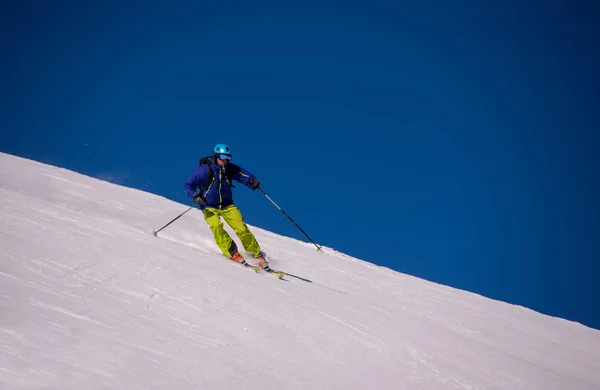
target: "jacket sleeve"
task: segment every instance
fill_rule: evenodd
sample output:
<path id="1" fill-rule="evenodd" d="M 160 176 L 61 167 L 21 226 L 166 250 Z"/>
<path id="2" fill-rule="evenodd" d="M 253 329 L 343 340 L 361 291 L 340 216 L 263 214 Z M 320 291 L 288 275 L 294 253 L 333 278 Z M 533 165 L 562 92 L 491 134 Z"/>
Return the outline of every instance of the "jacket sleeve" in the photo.
<path id="1" fill-rule="evenodd" d="M 251 187 L 250 187 L 248 183 L 251 179 L 255 177 L 251 172 L 237 165 L 231 163 L 232 179 L 241 183 L 247 186 L 252 189 L 255 189 Z"/>
<path id="2" fill-rule="evenodd" d="M 196 190 L 207 178 L 207 171 L 205 166 L 197 167 L 187 179 L 184 184 L 184 188 L 186 193 L 188 197 L 193 198 L 197 194 Z"/>

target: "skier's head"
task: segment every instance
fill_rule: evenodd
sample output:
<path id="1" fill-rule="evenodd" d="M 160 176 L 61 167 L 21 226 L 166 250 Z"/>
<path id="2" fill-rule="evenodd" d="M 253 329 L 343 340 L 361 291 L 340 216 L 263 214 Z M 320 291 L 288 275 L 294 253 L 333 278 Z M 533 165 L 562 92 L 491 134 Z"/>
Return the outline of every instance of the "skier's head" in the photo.
<path id="1" fill-rule="evenodd" d="M 213 152 L 213 156 L 214 154 L 216 161 L 221 164 L 219 165 L 223 165 L 225 164 L 231 160 L 231 151 L 228 145 L 224 144 L 218 144 L 214 147 Z"/>

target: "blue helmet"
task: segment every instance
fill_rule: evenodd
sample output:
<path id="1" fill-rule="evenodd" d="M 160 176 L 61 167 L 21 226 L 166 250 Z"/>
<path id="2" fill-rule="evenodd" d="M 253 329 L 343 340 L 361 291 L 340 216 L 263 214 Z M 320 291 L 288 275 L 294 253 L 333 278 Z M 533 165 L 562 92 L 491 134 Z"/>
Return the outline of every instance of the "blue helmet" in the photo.
<path id="1" fill-rule="evenodd" d="M 224 144 L 218 144 L 214 147 L 213 152 L 214 156 L 215 156 L 221 160 L 226 161 L 230 161 L 231 159 L 231 152 L 230 147 Z"/>
<path id="2" fill-rule="evenodd" d="M 213 150 L 214 154 L 218 155 L 221 154 L 231 155 L 231 151 L 229 147 L 225 144 L 217 144 L 214 148 Z"/>

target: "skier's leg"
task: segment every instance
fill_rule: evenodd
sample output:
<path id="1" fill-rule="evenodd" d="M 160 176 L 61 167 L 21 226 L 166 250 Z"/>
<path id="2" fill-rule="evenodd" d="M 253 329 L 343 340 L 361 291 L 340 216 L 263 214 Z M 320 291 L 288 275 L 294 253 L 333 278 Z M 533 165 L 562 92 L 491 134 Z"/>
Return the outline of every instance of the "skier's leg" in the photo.
<path id="1" fill-rule="evenodd" d="M 231 258 L 237 251 L 237 247 L 235 243 L 225 230 L 220 217 L 220 210 L 209 208 L 203 209 L 204 218 L 211 230 L 216 244 L 226 257 Z"/>
<path id="2" fill-rule="evenodd" d="M 240 210 L 234 204 L 224 209 L 220 210 L 225 220 L 234 231 L 241 241 L 246 251 L 257 257 L 261 254 L 261 249 L 256 239 L 244 221 Z"/>

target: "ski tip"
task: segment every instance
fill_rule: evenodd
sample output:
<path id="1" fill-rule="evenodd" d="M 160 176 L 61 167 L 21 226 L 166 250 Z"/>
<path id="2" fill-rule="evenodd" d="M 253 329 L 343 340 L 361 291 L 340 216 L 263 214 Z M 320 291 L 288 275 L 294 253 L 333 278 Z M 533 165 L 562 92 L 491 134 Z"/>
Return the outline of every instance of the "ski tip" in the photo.
<path id="1" fill-rule="evenodd" d="M 251 265 L 247 263 L 244 265 L 247 269 L 248 268 L 255 271 L 256 273 L 260 273 L 258 272 L 262 269 L 260 267 Z"/>
<path id="2" fill-rule="evenodd" d="M 286 276 L 285 272 L 273 271 L 269 272 L 277 277 L 279 279 L 283 279 L 284 276 Z"/>

